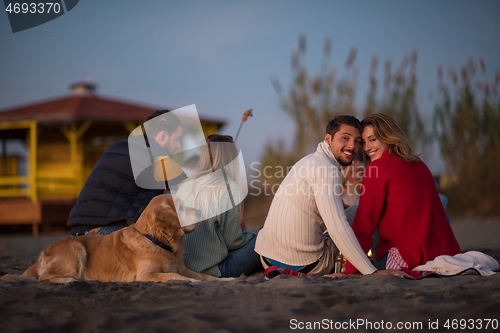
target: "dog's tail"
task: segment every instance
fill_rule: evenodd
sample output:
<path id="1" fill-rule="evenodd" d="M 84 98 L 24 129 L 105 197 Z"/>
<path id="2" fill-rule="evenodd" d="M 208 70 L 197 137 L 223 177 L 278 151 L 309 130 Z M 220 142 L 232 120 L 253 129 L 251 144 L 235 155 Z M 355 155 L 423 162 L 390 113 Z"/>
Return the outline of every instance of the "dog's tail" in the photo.
<path id="1" fill-rule="evenodd" d="M 21 275 L 15 275 L 7 274 L 1 277 L 0 280 L 3 281 L 19 284 L 20 283 L 33 283 L 38 282 L 38 269 L 40 266 L 41 255 L 36 262 L 32 265 Z"/>
<path id="2" fill-rule="evenodd" d="M 6 274 L 0 278 L 1 281 L 4 281 L 18 284 L 23 283 L 33 283 L 38 282 L 38 281 L 37 277 L 28 276 L 23 274 L 24 275 L 16 275 Z"/>

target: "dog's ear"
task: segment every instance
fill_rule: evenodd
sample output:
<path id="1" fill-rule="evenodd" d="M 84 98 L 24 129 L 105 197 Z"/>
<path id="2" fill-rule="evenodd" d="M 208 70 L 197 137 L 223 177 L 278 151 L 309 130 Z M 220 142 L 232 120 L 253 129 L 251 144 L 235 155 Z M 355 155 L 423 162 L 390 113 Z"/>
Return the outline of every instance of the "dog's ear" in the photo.
<path id="1" fill-rule="evenodd" d="M 154 198 L 150 203 L 146 209 L 145 213 L 148 213 L 149 219 L 149 227 L 156 226 L 156 228 L 176 229 L 180 227 L 180 224 L 170 195 L 162 195 Z"/>
<path id="2" fill-rule="evenodd" d="M 199 223 L 192 223 L 194 224 L 190 224 L 181 228 L 183 230 L 184 234 L 188 234 L 196 230 L 199 225 Z"/>

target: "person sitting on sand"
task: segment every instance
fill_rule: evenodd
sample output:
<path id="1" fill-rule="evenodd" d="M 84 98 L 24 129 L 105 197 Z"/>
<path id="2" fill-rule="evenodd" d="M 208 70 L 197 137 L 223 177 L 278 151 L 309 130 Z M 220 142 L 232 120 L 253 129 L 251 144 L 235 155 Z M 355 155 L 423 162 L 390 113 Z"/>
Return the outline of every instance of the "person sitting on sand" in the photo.
<path id="1" fill-rule="evenodd" d="M 150 184 L 158 182 L 148 170 L 140 175 L 136 182 L 132 166 L 131 151 L 145 153 L 141 160 L 147 163 L 151 160 L 147 150 L 143 150 L 144 138 L 143 135 L 123 140 L 110 146 L 100 158 L 93 169 L 79 195 L 70 213 L 67 225 L 71 229 L 73 236 L 85 235 L 92 229 L 100 228 L 97 234 L 106 235 L 130 225 L 136 222 L 144 209 L 155 196 L 162 194 L 165 190 L 165 182 L 163 178 L 159 187 L 155 188 L 140 185 L 146 183 Z M 174 114 L 167 110 L 156 110 L 146 120 L 156 119 L 148 129 L 148 143 L 155 159 L 158 154 L 170 156 L 181 149 L 181 140 L 186 128 L 182 121 Z M 182 172 L 175 179 L 169 180 L 170 186 L 178 183 L 188 177 Z"/>
<path id="2" fill-rule="evenodd" d="M 374 230 L 378 229 L 380 239 L 374 261 L 378 269 L 411 269 L 441 255 L 455 255 L 461 252 L 450 225 L 431 173 L 427 167 L 415 154 L 406 135 L 398 126 L 394 119 L 384 114 L 373 114 L 362 121 L 362 139 L 365 163 L 369 163 L 365 171 L 362 183 L 363 188 L 353 225 L 354 232 L 365 254 L 372 247 Z M 348 259 L 345 274 L 357 273 L 358 263 Z"/>
<path id="3" fill-rule="evenodd" d="M 364 274 L 384 275 L 389 274 L 404 276 L 400 271 L 378 271 L 370 262 L 360 246 L 346 218 L 341 198 L 342 186 L 340 170 L 351 164 L 359 149 L 361 137 L 361 124 L 357 118 L 345 115 L 338 115 L 327 124 L 325 140 L 318 145 L 316 152 L 305 157 L 295 164 L 281 184 L 273 200 L 264 225 L 257 237 L 255 251 L 261 255 L 264 267 L 275 266 L 313 275 L 324 275 L 332 273 L 335 267 L 335 259 L 338 250 Z M 324 233 L 328 230 L 329 236 Z"/>
<path id="4" fill-rule="evenodd" d="M 199 209 L 204 219 L 195 231 L 184 236 L 183 243 L 185 251 L 185 265 L 193 271 L 218 277 L 237 277 L 243 274 L 248 275 L 261 265 L 259 255 L 254 251 L 257 229 L 246 229 L 246 225 L 242 217 L 242 203 L 238 205 L 242 200 L 242 194 L 238 184 L 239 171 L 238 162 L 238 151 L 232 137 L 224 135 L 210 135 L 207 139 L 207 145 L 202 151 L 197 167 L 199 174 L 181 184 L 176 194 L 184 200 L 185 205 Z"/>

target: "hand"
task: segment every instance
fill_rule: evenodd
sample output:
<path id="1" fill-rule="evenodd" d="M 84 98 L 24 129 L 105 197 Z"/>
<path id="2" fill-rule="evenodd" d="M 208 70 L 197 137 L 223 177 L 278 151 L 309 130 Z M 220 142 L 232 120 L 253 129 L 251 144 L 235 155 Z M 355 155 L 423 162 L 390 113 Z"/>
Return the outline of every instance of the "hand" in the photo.
<path id="1" fill-rule="evenodd" d="M 386 275 L 392 275 L 400 277 L 409 277 L 409 275 L 402 271 L 392 269 L 388 269 L 386 270 L 378 270 L 371 274 L 372 275 L 377 275 L 381 276 Z"/>
<path id="2" fill-rule="evenodd" d="M 329 274 L 323 275 L 323 277 L 334 278 L 340 278 L 346 275 L 342 274 L 343 273 L 331 273 L 333 274 Z"/>

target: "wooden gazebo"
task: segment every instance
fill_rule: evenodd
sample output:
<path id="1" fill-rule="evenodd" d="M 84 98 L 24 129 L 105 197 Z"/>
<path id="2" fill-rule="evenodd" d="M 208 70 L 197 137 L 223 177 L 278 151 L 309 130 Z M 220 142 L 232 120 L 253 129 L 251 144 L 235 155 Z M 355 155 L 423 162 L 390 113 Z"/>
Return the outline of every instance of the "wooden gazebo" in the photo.
<path id="1" fill-rule="evenodd" d="M 0 112 L 0 139 L 2 151 L 0 158 L 0 224 L 33 224 L 33 234 L 38 235 L 38 225 L 49 219 L 53 222 L 65 222 L 69 211 L 95 164 L 104 151 L 112 144 L 126 138 L 138 126 L 157 108 L 138 105 L 112 99 L 100 97 L 95 94 L 95 85 L 84 82 L 72 85 L 73 94 L 56 99 L 7 110 Z M 216 133 L 226 123 L 221 120 L 202 117 L 201 122 L 205 135 Z M 65 209 L 50 209 L 50 206 L 65 207 Z"/>

